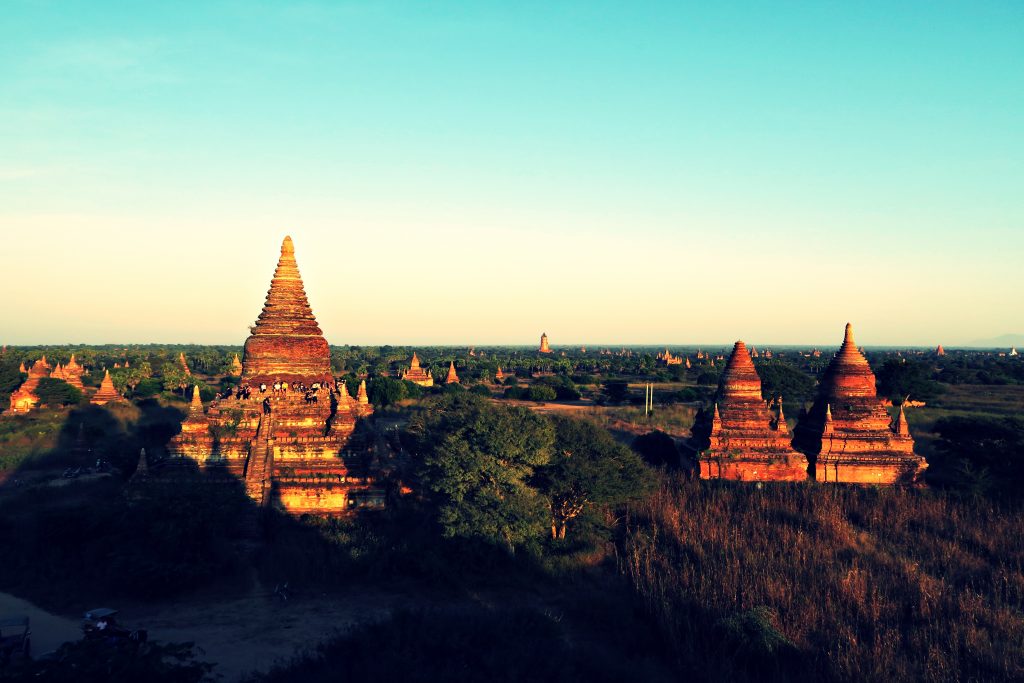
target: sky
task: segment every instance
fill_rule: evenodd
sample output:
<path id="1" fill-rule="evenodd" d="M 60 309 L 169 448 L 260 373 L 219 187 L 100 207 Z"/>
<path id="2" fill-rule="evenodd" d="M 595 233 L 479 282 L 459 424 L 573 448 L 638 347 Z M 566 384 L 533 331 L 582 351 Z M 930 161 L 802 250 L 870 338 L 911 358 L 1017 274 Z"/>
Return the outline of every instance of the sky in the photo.
<path id="1" fill-rule="evenodd" d="M 140 342 L 241 344 L 261 308 L 284 235 L 291 235 L 312 307 L 332 344 L 534 344 L 545 330 L 554 344 L 838 344 L 849 320 L 861 344 L 955 345 L 1024 328 L 1024 2 L 489 2 L 135 2 L 6 0 L 0 22 L 0 242 L 3 248 L 0 342 L 10 344 Z"/>

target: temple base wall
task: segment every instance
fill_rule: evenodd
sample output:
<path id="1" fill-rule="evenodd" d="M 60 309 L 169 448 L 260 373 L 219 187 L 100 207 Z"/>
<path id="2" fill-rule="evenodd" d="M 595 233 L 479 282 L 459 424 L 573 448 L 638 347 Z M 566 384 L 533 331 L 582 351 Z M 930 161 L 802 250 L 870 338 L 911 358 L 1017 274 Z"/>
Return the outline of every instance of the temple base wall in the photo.
<path id="1" fill-rule="evenodd" d="M 703 458 L 699 464 L 699 474 L 701 479 L 721 479 L 737 481 L 785 481 L 792 482 L 807 481 L 809 477 L 806 465 L 802 465 L 796 458 L 791 459 L 781 458 L 776 461 L 764 460 L 716 458 Z"/>

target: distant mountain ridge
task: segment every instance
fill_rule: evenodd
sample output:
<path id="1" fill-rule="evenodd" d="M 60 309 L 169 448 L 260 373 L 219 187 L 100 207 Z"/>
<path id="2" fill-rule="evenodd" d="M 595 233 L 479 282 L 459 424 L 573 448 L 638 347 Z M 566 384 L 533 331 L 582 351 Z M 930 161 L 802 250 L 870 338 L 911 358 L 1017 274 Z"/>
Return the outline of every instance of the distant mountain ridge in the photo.
<path id="1" fill-rule="evenodd" d="M 986 339 L 975 340 L 966 345 L 970 347 L 1017 347 L 1024 346 L 1024 334 L 1005 334 L 1000 336 Z"/>

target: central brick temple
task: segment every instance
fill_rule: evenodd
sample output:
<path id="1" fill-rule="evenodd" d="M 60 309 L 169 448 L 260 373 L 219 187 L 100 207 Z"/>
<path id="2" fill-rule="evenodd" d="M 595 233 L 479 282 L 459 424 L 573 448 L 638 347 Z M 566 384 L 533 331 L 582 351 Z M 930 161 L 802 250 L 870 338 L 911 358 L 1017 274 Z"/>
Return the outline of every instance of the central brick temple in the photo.
<path id="1" fill-rule="evenodd" d="M 349 394 L 343 381 L 336 382 L 331 371 L 329 346 L 315 318 L 306 295 L 290 237 L 285 237 L 263 309 L 245 342 L 239 389 L 212 402 L 206 412 L 195 390 L 188 415 L 168 447 L 172 458 L 182 463 L 193 462 L 206 473 L 243 480 L 247 495 L 261 507 L 274 506 L 293 514 L 340 514 L 363 508 L 383 507 L 384 493 L 369 463 L 372 448 L 367 437 L 358 437 L 360 421 L 373 413 L 362 386 L 356 399 Z"/>

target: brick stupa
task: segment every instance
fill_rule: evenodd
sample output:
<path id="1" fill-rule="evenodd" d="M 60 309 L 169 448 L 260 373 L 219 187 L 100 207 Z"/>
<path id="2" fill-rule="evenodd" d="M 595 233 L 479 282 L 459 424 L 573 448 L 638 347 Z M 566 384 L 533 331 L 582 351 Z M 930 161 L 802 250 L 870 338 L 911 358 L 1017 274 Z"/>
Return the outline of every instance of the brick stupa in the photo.
<path id="1" fill-rule="evenodd" d="M 542 335 L 540 341 L 539 353 L 552 353 L 551 349 L 548 342 L 548 338 L 545 331 Z"/>
<path id="2" fill-rule="evenodd" d="M 260 383 L 271 384 L 276 381 L 286 381 L 290 384 L 332 381 L 329 346 L 320 329 L 310 307 L 295 258 L 293 241 L 287 236 L 282 243 L 280 256 L 264 306 L 244 347 L 241 381 L 257 387 Z"/>
<path id="3" fill-rule="evenodd" d="M 382 507 L 384 495 L 368 465 L 367 449 L 353 443 L 357 422 L 373 413 L 364 382 L 360 385 L 357 398 L 351 397 L 342 381 L 335 385 L 330 370 L 329 347 L 310 309 L 296 262 L 292 240 L 286 236 L 263 310 L 246 342 L 242 360 L 241 382 L 250 388 L 249 399 L 236 394 L 214 401 L 205 414 L 196 391 L 181 430 L 168 444 L 173 462 L 192 463 L 201 469 L 222 473 L 244 481 L 246 493 L 260 506 L 275 506 L 293 514 L 341 514 L 365 507 Z M 274 382 L 288 382 L 289 390 L 273 391 Z"/>
<path id="4" fill-rule="evenodd" d="M 743 341 L 737 341 L 722 376 L 711 421 L 706 443 L 700 444 L 699 469 L 701 478 L 716 478 L 747 481 L 803 481 L 808 479 L 807 458 L 793 450 L 781 403 L 777 402 L 775 411 L 770 410 L 762 398 L 762 384 Z"/>
<path id="5" fill-rule="evenodd" d="M 434 381 L 432 376 L 429 371 L 425 371 L 421 366 L 416 352 L 414 352 L 409 369 L 404 371 L 401 376 L 401 379 L 412 382 L 418 385 L 426 387 L 430 387 L 434 385 Z"/>
<path id="6" fill-rule="evenodd" d="M 38 405 L 40 400 L 35 391 L 41 379 L 49 377 L 52 370 L 44 355 L 33 363 L 27 372 L 28 377 L 17 390 L 10 395 L 9 409 L 11 413 L 28 413 Z"/>
<path id="7" fill-rule="evenodd" d="M 927 465 L 924 458 L 913 453 L 914 443 L 901 408 L 895 420 L 891 418 L 883 402 L 877 395 L 875 377 L 865 357 L 855 344 L 851 325 L 847 323 L 843 344 L 822 376 L 817 398 L 798 426 L 794 445 L 806 454 L 812 463 L 815 480 L 826 482 L 873 484 L 914 484 L 919 482 Z"/>
<path id="8" fill-rule="evenodd" d="M 109 371 L 107 370 L 99 388 L 95 394 L 91 397 L 90 402 L 95 405 L 104 405 L 108 403 L 122 401 L 123 398 L 117 391 L 110 376 Z"/>
<path id="9" fill-rule="evenodd" d="M 451 361 L 449 369 L 446 377 L 445 384 L 457 384 L 461 382 L 457 374 L 453 361 Z"/>

